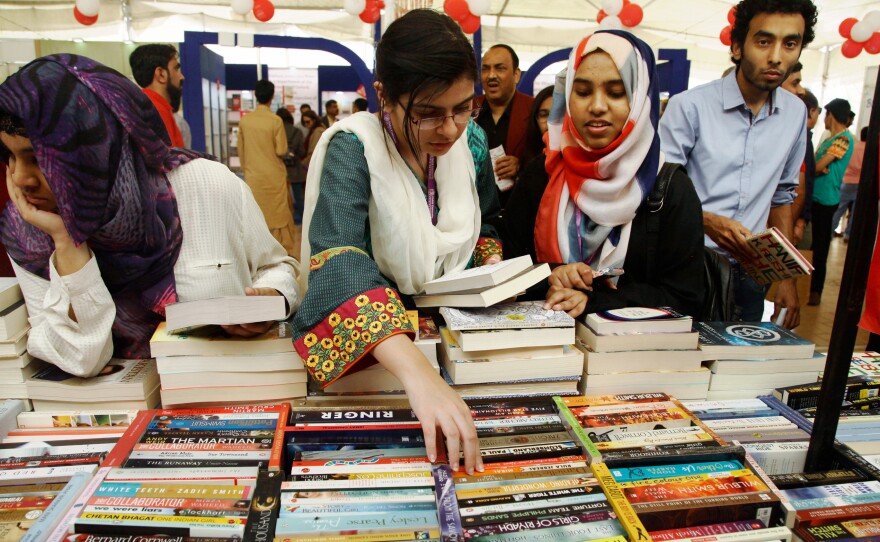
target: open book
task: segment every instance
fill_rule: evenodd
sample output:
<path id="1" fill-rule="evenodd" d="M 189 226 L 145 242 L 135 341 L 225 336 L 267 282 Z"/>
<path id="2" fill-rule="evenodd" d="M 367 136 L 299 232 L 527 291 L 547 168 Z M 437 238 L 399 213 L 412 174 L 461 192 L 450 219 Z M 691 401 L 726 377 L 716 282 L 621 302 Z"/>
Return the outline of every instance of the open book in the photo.
<path id="1" fill-rule="evenodd" d="M 755 252 L 755 258 L 749 262 L 742 262 L 742 266 L 757 283 L 765 285 L 778 281 L 810 274 L 813 269 L 812 265 L 797 249 L 776 227 L 767 230 L 748 237 L 747 241 Z"/>

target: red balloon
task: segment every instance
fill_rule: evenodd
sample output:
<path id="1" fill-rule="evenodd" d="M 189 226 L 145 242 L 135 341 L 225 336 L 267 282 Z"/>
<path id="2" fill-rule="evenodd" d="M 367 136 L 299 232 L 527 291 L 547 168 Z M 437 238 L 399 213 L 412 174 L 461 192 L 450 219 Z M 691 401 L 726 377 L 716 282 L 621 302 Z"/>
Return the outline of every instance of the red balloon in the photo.
<path id="1" fill-rule="evenodd" d="M 852 27 L 858 22 L 858 19 L 852 17 L 842 20 L 839 26 L 839 34 L 845 39 L 849 40 Z"/>
<path id="2" fill-rule="evenodd" d="M 480 18 L 481 17 L 469 14 L 469 16 L 464 20 L 459 22 L 463 32 L 468 34 L 472 34 L 479 30 L 481 23 Z"/>
<path id="3" fill-rule="evenodd" d="M 359 16 L 362 21 L 368 24 L 373 24 L 377 22 L 381 17 L 381 13 L 378 5 L 368 3 L 367 7 L 364 10 Z"/>
<path id="4" fill-rule="evenodd" d="M 871 38 L 867 41 L 862 44 L 865 51 L 870 54 L 876 54 L 880 53 L 880 32 L 874 32 Z"/>
<path id="5" fill-rule="evenodd" d="M 619 15 L 622 24 L 626 27 L 635 27 L 643 20 L 643 10 L 640 5 L 631 3 L 623 7 Z"/>
<path id="6" fill-rule="evenodd" d="M 597 23 L 601 23 L 604 18 L 607 17 L 607 13 L 603 10 L 600 10 L 597 14 L 597 15 L 596 19 Z"/>
<path id="7" fill-rule="evenodd" d="M 445 0 L 444 7 L 445 12 L 452 18 L 460 23 L 472 15 L 469 10 L 469 7 L 466 0 Z"/>
<path id="8" fill-rule="evenodd" d="M 730 24 L 730 25 L 734 25 L 735 24 L 736 14 L 736 10 L 737 12 L 736 6 L 732 6 L 728 12 L 727 17 Z"/>
<path id="9" fill-rule="evenodd" d="M 84 15 L 80 12 L 75 5 L 73 11 L 75 19 L 80 23 L 87 26 L 94 24 L 98 19 L 98 15 L 90 17 Z"/>
<path id="10" fill-rule="evenodd" d="M 732 42 L 731 37 L 731 32 L 732 28 L 729 24 L 728 26 L 724 27 L 721 32 L 719 38 L 722 43 L 726 46 L 730 46 Z"/>
<path id="11" fill-rule="evenodd" d="M 262 22 L 268 22 L 274 15 L 275 7 L 270 0 L 254 0 L 253 13 L 256 19 Z"/>
<path id="12" fill-rule="evenodd" d="M 859 43 L 849 39 L 842 44 L 841 48 L 841 52 L 844 57 L 849 58 L 854 58 L 860 54 L 863 48 L 863 43 Z"/>

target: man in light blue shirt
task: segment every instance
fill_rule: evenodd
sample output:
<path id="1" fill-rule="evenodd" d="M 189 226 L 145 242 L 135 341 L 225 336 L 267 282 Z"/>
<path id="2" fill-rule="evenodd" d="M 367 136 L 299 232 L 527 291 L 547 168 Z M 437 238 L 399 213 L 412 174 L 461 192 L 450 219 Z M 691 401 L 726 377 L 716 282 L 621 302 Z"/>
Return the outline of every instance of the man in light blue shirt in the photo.
<path id="1" fill-rule="evenodd" d="M 792 207 L 806 148 L 806 111 L 802 101 L 790 93 L 778 89 L 788 76 L 805 46 L 814 38 L 816 8 L 810 0 L 793 0 L 783 3 L 766 0 L 742 0 L 737 7 L 737 16 L 731 35 L 731 57 L 737 69 L 723 78 L 687 91 L 671 98 L 660 124 L 661 147 L 667 161 L 684 165 L 695 186 L 702 203 L 707 244 L 734 259 L 736 301 L 744 321 L 757 321 L 761 319 L 766 288 L 756 284 L 738 264 L 754 256 L 744 238 L 774 225 L 790 238 L 793 225 Z M 780 283 L 776 293 L 774 318 L 786 307 L 784 325 L 791 329 L 799 324 L 799 303 L 794 279 Z"/>

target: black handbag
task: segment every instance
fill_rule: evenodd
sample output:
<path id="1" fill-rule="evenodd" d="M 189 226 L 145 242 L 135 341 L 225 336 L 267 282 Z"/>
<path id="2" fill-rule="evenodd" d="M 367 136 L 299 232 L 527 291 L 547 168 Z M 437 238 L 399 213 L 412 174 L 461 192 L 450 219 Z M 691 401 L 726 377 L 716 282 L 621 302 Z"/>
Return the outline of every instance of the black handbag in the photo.
<path id="1" fill-rule="evenodd" d="M 736 319 L 736 308 L 732 267 L 728 259 L 709 247 L 704 247 L 704 287 L 703 314 L 693 316 L 700 321 L 732 321 Z M 647 223 L 648 235 L 647 254 L 650 268 L 655 268 L 659 238 L 659 213 L 669 185 L 680 164 L 664 163 L 658 175 L 653 189 L 645 203 L 649 214 Z"/>

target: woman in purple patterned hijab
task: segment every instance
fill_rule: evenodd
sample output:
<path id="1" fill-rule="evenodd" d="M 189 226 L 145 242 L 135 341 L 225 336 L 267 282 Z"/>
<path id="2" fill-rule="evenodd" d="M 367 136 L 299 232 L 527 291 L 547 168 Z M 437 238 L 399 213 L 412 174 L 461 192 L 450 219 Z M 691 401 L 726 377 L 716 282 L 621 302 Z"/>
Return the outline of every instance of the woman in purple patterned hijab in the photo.
<path id="1" fill-rule="evenodd" d="M 164 305 L 177 299 L 174 268 L 181 251 L 183 233 L 175 195 L 167 174 L 202 155 L 169 146 L 170 142 L 160 116 L 143 91 L 119 73 L 88 58 L 74 55 L 52 55 L 33 61 L 0 85 L 0 158 L 10 165 L 6 180 L 11 200 L 0 219 L 0 236 L 12 260 L 18 267 L 46 280 L 61 280 L 83 269 L 94 254 L 103 281 L 117 310 L 112 322 L 113 356 L 129 358 L 149 357 L 149 338 L 164 315 Z M 86 309 L 81 306 L 75 315 L 71 304 L 71 321 L 77 323 L 76 315 L 85 317 Z M 42 305 L 51 304 L 50 291 Z"/>

